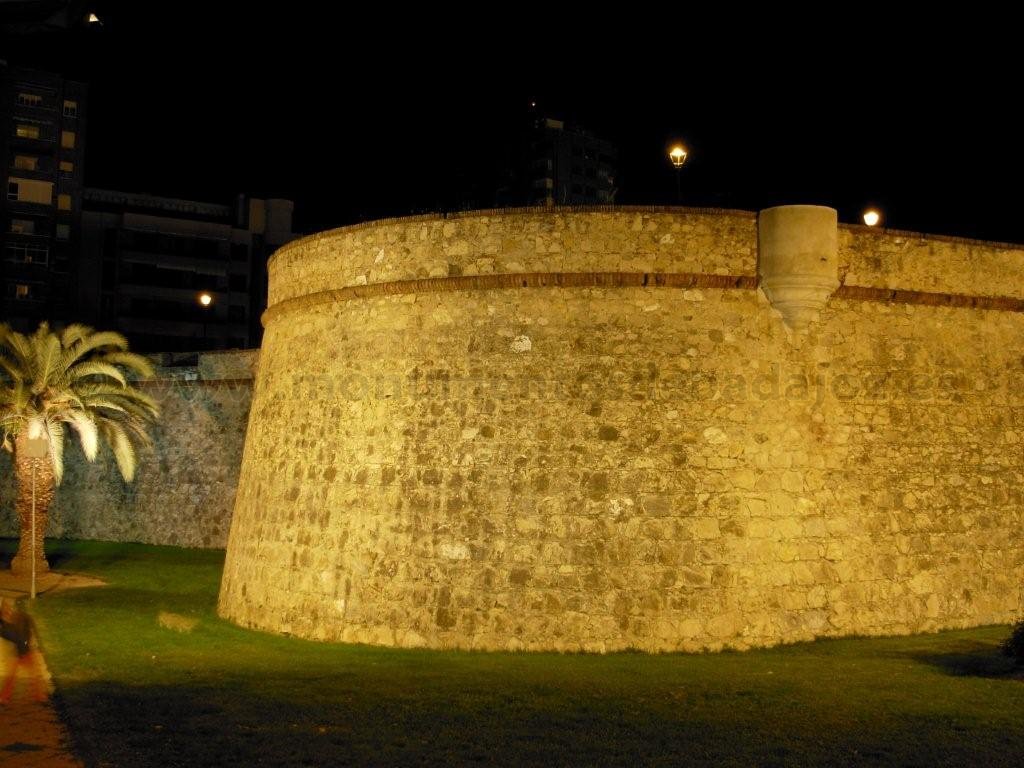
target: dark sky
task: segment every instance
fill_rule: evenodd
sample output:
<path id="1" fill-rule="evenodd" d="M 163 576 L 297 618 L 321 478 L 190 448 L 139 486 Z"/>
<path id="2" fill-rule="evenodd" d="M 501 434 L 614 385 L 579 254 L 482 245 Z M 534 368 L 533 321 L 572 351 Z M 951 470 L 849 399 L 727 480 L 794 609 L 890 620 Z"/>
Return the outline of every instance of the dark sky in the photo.
<path id="1" fill-rule="evenodd" d="M 531 99 L 552 115 L 575 119 L 620 147 L 619 203 L 673 204 L 676 184 L 664 153 L 669 139 L 680 136 L 691 148 L 691 160 L 682 173 L 683 205 L 750 208 L 798 202 L 834 205 L 851 222 L 868 203 L 882 207 L 890 227 L 1024 243 L 1021 75 L 1009 19 L 957 20 L 954 28 L 934 29 L 877 18 L 858 26 L 837 18 L 760 19 L 738 9 L 716 20 L 694 17 L 681 22 L 625 5 L 605 12 L 586 5 L 557 20 L 546 6 L 479 6 L 477 12 L 436 5 L 411 17 L 397 5 L 356 12 L 349 6 L 295 2 L 255 8 L 253 3 L 97 2 L 105 26 L 80 34 L 6 40 L 3 47 L 12 63 L 33 63 L 60 69 L 91 84 L 86 171 L 87 185 L 217 201 L 239 192 L 295 199 L 298 228 L 309 231 L 376 217 L 449 207 L 487 180 L 509 147 Z"/>

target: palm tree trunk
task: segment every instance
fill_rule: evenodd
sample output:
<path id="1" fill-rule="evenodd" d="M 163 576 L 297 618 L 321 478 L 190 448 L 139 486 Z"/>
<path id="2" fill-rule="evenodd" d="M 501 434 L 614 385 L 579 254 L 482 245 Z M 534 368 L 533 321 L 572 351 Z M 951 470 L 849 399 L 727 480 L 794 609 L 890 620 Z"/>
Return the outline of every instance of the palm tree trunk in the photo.
<path id="1" fill-rule="evenodd" d="M 20 524 L 20 537 L 19 548 L 11 563 L 11 571 L 18 574 L 30 574 L 33 548 L 32 533 L 33 469 L 35 473 L 35 541 L 36 573 L 43 573 L 49 570 L 44 551 L 44 541 L 49 508 L 55 494 L 55 476 L 50 458 L 28 458 L 20 448 L 26 437 L 23 433 L 15 440 L 14 459 L 17 492 L 15 505 Z"/>

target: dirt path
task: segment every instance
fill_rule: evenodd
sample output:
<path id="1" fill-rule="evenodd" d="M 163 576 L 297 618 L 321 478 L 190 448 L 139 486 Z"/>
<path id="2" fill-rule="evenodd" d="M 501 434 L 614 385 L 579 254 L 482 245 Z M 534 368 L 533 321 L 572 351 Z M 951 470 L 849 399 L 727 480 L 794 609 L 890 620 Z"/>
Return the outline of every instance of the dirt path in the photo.
<path id="1" fill-rule="evenodd" d="M 82 764 L 73 757 L 69 747 L 68 735 L 56 712 L 51 697 L 42 703 L 33 701 L 31 682 L 21 669 L 12 700 L 6 704 L 0 704 L 0 764 L 5 768 L 81 768 Z M 37 595 L 73 588 L 103 586 L 103 581 L 82 575 L 49 572 L 37 578 Z M 0 574 L 0 596 L 16 599 L 28 598 L 30 586 L 25 577 L 16 577 L 5 569 Z M 8 642 L 0 642 L 0 670 L 5 671 L 13 660 L 13 650 Z M 53 690 L 50 676 L 44 660 L 42 666 L 48 692 Z"/>
<path id="2" fill-rule="evenodd" d="M 102 586 L 106 583 L 102 580 L 79 574 L 73 574 L 50 571 L 37 577 L 37 595 L 69 589 Z M 14 599 L 28 598 L 30 591 L 30 584 L 27 576 L 16 576 L 6 569 L 1 569 L 0 574 L 0 597 L 8 597 Z"/>
<path id="3" fill-rule="evenodd" d="M 43 702 L 35 702 L 32 696 L 31 681 L 27 679 L 23 671 L 19 671 L 19 677 L 12 700 L 6 704 L 0 704 L 0 764 L 6 768 L 81 768 L 82 764 L 75 759 L 71 753 L 66 731 L 57 714 L 50 698 Z M 49 674 L 43 661 L 43 667 L 48 691 L 52 690 Z M 3 669 L 12 661 L 8 652 L 3 659 Z"/>

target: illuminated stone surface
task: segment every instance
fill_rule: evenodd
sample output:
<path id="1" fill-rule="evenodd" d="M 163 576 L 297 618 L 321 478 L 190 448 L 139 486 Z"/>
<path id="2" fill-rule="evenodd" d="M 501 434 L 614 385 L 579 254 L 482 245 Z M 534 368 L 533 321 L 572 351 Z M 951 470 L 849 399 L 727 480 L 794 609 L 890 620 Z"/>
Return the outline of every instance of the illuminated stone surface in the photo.
<path id="1" fill-rule="evenodd" d="M 219 603 L 220 614 L 242 625 L 314 638 L 390 645 L 500 649 L 673 650 L 767 645 L 827 635 L 901 633 L 1008 621 L 1020 615 L 1024 574 L 1021 502 L 1024 252 L 1009 247 L 856 227 L 837 230 L 836 275 L 844 284 L 802 331 L 788 328 L 756 285 L 758 224 L 752 213 L 618 209 L 605 211 L 529 210 L 378 222 L 325 233 L 285 246 L 270 263 L 270 302 Z M 970 308 L 971 298 L 987 296 L 993 309 Z M 892 302 L 884 289 L 910 290 Z"/>

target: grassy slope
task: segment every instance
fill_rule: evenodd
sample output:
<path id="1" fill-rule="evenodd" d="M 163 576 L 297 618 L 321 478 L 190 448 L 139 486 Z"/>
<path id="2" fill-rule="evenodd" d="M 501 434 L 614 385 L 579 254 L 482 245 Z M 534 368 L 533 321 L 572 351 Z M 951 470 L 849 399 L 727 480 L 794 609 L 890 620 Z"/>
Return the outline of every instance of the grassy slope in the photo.
<path id="1" fill-rule="evenodd" d="M 136 545 L 53 542 L 51 560 L 57 567 L 107 578 L 111 586 L 45 596 L 36 607 L 63 713 L 85 758 L 113 766 L 296 765 L 580 764 L 719 765 L 1018 765 L 1024 750 L 1024 682 L 995 651 L 1008 629 L 997 627 L 907 638 L 834 640 L 741 654 L 644 656 L 639 654 L 583 655 L 430 652 L 313 643 L 242 630 L 215 618 L 214 607 L 223 553 Z M 187 635 L 159 627 L 156 617 L 161 609 L 199 617 L 199 625 Z"/>

